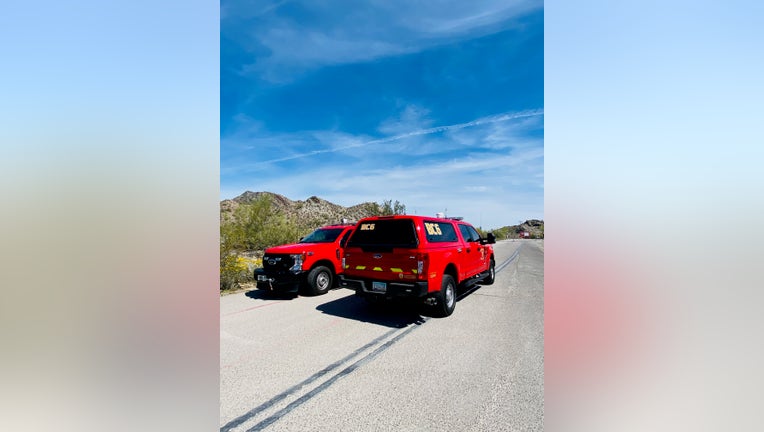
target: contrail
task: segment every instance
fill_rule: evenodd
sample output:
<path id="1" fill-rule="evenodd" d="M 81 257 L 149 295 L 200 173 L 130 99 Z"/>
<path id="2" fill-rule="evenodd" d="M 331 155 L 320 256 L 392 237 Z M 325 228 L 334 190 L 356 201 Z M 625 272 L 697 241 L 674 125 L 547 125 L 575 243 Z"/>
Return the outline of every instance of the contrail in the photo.
<path id="1" fill-rule="evenodd" d="M 543 115 L 543 109 L 537 109 L 511 113 L 505 113 L 482 118 L 464 123 L 436 127 L 414 131 L 398 135 L 330 149 L 316 150 L 286 157 L 262 161 L 255 165 L 261 165 L 270 163 L 286 161 L 326 153 L 331 153 L 370 145 L 395 141 L 415 136 L 432 134 L 447 131 L 462 129 L 479 125 L 495 123 L 521 118 Z"/>

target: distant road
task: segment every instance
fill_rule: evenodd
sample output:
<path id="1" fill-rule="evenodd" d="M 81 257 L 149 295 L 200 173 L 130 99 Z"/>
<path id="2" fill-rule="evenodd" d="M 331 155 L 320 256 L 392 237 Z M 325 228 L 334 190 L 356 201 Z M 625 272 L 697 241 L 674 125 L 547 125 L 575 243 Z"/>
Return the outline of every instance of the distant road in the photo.
<path id="1" fill-rule="evenodd" d="M 543 293 L 543 241 L 537 240 L 500 241 L 495 245 L 497 272 L 496 283 L 462 294 L 451 317 L 431 318 L 420 316 L 416 308 L 393 304 L 375 308 L 342 287 L 319 297 L 299 297 L 290 300 L 269 298 L 256 291 L 225 296 L 220 298 L 220 411 L 221 431 L 492 431 L 543 431 L 544 400 Z"/>

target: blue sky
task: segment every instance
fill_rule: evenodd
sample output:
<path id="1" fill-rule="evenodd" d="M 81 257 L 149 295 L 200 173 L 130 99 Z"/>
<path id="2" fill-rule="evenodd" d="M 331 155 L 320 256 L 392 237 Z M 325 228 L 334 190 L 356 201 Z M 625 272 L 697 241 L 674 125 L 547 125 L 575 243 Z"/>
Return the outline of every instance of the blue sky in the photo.
<path id="1" fill-rule="evenodd" d="M 489 229 L 544 216 L 543 2 L 539 1 L 295 1 L 251 2 L 221 1 L 221 167 L 221 199 L 232 198 L 247 190 L 276 192 L 296 201 L 315 195 L 346 207 L 366 201 L 400 200 L 411 214 L 432 214 L 443 211 Z"/>

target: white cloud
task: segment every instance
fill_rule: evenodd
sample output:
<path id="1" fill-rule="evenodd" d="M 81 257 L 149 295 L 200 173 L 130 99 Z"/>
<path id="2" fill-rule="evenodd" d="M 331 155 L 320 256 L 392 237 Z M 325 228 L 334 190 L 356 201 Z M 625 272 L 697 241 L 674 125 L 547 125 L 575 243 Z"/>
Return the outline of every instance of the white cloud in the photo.
<path id="1" fill-rule="evenodd" d="M 466 186 L 462 189 L 466 192 L 474 192 L 476 193 L 489 191 L 491 189 L 487 186 Z"/>
<path id="2" fill-rule="evenodd" d="M 284 194 L 292 199 L 305 199 L 312 195 L 318 195 L 333 202 L 347 206 L 370 200 L 396 199 L 407 205 L 409 212 L 416 211 L 421 214 L 433 214 L 446 208 L 476 224 L 481 220 L 485 227 L 497 227 L 515 223 L 518 218 L 524 219 L 543 216 L 543 194 L 538 193 L 543 189 L 543 148 L 529 148 L 509 155 L 472 156 L 440 162 L 427 162 L 414 166 L 370 166 L 365 163 L 361 165 L 320 166 L 309 171 L 291 172 L 279 171 L 278 175 L 259 177 L 251 184 L 240 189 L 269 190 Z"/>
<path id="3" fill-rule="evenodd" d="M 379 132 L 390 135 L 396 135 L 403 134 L 409 131 L 416 130 L 420 130 L 431 127 L 433 120 L 428 118 L 429 110 L 415 105 L 406 105 L 399 116 L 384 120 L 377 129 Z"/>
<path id="4" fill-rule="evenodd" d="M 543 6 L 543 1 L 511 0 L 485 1 L 467 1 L 405 2 L 414 5 L 415 12 L 407 17 L 401 17 L 412 29 L 418 29 L 424 33 L 441 37 L 451 35 L 475 32 L 484 33 L 490 31 L 493 26 Z"/>
<path id="5" fill-rule="evenodd" d="M 473 151 L 482 145 L 473 145 L 478 142 L 489 144 L 484 148 L 505 149 L 519 146 L 525 139 L 508 136 L 514 130 L 508 126 L 500 129 L 480 129 L 470 135 L 462 134 L 459 139 L 442 139 L 417 142 L 413 145 L 393 146 L 396 142 L 435 134 L 446 133 L 492 125 L 522 119 L 543 116 L 543 110 L 537 109 L 517 112 L 507 112 L 477 119 L 469 122 L 419 129 L 383 138 L 375 139 L 333 131 L 312 131 L 261 137 L 250 139 L 247 145 L 241 144 L 248 139 L 242 136 L 225 140 L 223 144 L 228 148 L 236 146 L 259 152 L 262 156 L 254 160 L 250 155 L 244 158 L 245 162 L 226 161 L 226 165 L 222 170 L 224 174 L 252 171 L 272 167 L 277 163 L 328 155 L 340 152 L 347 156 L 360 157 L 364 155 L 357 150 L 374 145 L 373 162 L 378 163 L 385 154 L 393 155 L 397 160 L 401 155 L 410 157 L 431 155 L 461 146 L 469 148 Z M 407 108 L 400 118 L 408 119 L 402 122 L 385 121 L 383 129 L 392 130 L 401 130 L 406 124 L 419 124 L 420 111 Z M 539 146 L 535 141 L 529 141 L 526 145 Z M 484 140 L 486 132 L 489 138 Z M 520 124 L 525 129 L 525 123 Z"/>
<path id="6" fill-rule="evenodd" d="M 339 34 L 330 34 L 319 31 L 307 29 L 293 23 L 284 23 L 276 28 L 270 28 L 257 36 L 257 41 L 269 50 L 270 54 L 258 58 L 252 63 L 244 65 L 241 69 L 241 73 L 247 75 L 253 73 L 260 75 L 265 80 L 276 83 L 289 82 L 294 75 L 306 70 L 327 65 L 367 61 L 381 57 L 411 52 L 410 48 L 381 40 L 377 40 L 361 36 L 355 37 Z"/>
<path id="7" fill-rule="evenodd" d="M 411 211 L 428 214 L 447 209 L 475 223 L 490 227 L 516 223 L 518 219 L 543 216 L 543 110 L 501 113 L 461 123 L 440 126 L 425 107 L 399 100 L 397 113 L 379 121 L 376 129 L 364 127 L 365 134 L 352 134 L 339 130 L 304 130 L 290 133 L 272 132 L 258 120 L 242 115 L 234 118 L 233 132 L 226 134 L 221 143 L 221 181 L 223 198 L 230 198 L 246 190 L 268 190 L 301 200 L 314 194 L 346 206 L 370 200 L 396 199 L 405 203 Z M 384 57 L 420 52 L 435 47 L 484 36 L 511 28 L 523 14 L 544 7 L 541 0 L 495 0 L 414 2 L 407 0 L 331 1 L 274 1 L 257 3 L 224 0 L 221 5 L 222 29 L 237 43 L 237 53 L 252 53 L 240 71 L 274 82 L 287 83 L 304 73 L 326 66 L 372 61 Z"/>
<path id="8" fill-rule="evenodd" d="M 478 37 L 504 30 L 518 17 L 543 7 L 542 0 L 495 0 L 414 2 L 407 0 L 384 0 L 368 2 L 322 2 L 305 0 L 288 2 L 312 18 L 298 21 L 278 14 L 283 1 L 272 3 L 265 7 L 253 8 L 249 2 L 226 1 L 221 5 L 227 19 L 224 26 L 249 34 L 249 40 L 241 41 L 246 45 L 267 49 L 268 54 L 259 56 L 240 70 L 245 74 L 254 73 L 267 80 L 275 82 L 288 82 L 296 75 L 316 67 L 368 61 L 383 57 L 418 52 L 445 43 Z"/>

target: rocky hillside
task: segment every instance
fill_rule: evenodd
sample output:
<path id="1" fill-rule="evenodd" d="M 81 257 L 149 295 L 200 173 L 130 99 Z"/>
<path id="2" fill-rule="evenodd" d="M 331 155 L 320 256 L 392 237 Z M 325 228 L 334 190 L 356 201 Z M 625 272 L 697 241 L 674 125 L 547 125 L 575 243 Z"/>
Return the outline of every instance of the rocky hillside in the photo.
<path id="1" fill-rule="evenodd" d="M 530 238 L 543 238 L 544 234 L 544 221 L 542 220 L 530 219 L 532 220 L 527 220 L 521 224 L 517 225 L 507 226 L 494 230 L 493 231 L 497 238 L 497 239 L 518 238 L 520 237 L 520 233 L 525 232 L 530 233 Z"/>
<path id="2" fill-rule="evenodd" d="M 306 233 L 318 227 L 333 223 L 340 223 L 344 217 L 350 221 L 356 221 L 362 218 L 379 214 L 380 208 L 379 203 L 367 202 L 348 207 L 344 207 L 315 196 L 309 198 L 303 201 L 294 201 L 282 195 L 270 192 L 255 192 L 247 191 L 235 198 L 220 201 L 220 216 L 223 223 L 230 221 L 234 212 L 240 205 L 250 203 L 264 196 L 270 198 L 272 212 L 278 212 L 286 216 L 287 220 L 293 221 L 299 228 L 302 233 Z M 498 239 L 518 238 L 523 231 L 529 232 L 532 238 L 543 238 L 544 220 L 530 219 L 521 224 L 508 226 L 492 230 Z"/>
<path id="3" fill-rule="evenodd" d="M 353 221 L 375 214 L 378 210 L 378 204 L 371 202 L 363 203 L 349 207 L 344 207 L 315 196 L 311 197 L 304 201 L 294 201 L 282 195 L 269 192 L 255 192 L 247 191 L 235 198 L 221 201 L 220 206 L 220 212 L 221 222 L 230 221 L 234 211 L 241 205 L 250 203 L 264 196 L 270 199 L 272 211 L 284 214 L 288 220 L 295 221 L 299 227 L 311 230 L 324 225 L 341 222 L 343 218 Z"/>

